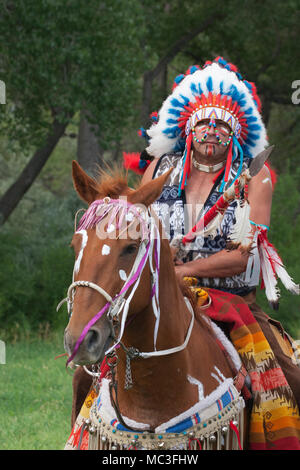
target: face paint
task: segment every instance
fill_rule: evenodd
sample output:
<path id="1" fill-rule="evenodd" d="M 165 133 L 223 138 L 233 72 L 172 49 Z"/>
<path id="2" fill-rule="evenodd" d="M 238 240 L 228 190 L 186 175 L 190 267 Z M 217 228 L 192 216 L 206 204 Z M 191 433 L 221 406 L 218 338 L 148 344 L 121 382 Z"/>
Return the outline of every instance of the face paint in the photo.
<path id="1" fill-rule="evenodd" d="M 194 378 L 189 375 L 187 377 L 189 382 L 192 384 L 197 386 L 198 388 L 198 397 L 199 401 L 203 400 L 204 398 L 204 390 L 202 382 Z"/>
<path id="2" fill-rule="evenodd" d="M 272 183 L 270 179 L 271 178 L 266 177 L 268 178 L 266 178 L 261 182 L 264 184 L 268 182 L 270 182 L 271 186 L 272 184 Z"/>
<path id="3" fill-rule="evenodd" d="M 125 221 L 131 222 L 132 221 L 134 217 L 132 213 L 128 213 L 125 218 L 127 220 Z"/>
<path id="4" fill-rule="evenodd" d="M 127 280 L 127 275 L 125 271 L 121 269 L 120 271 L 119 269 L 119 275 L 122 280 L 125 281 Z"/>
<path id="5" fill-rule="evenodd" d="M 214 152 L 215 148 L 213 144 L 207 144 L 207 149 L 206 153 L 208 157 L 211 157 L 215 152 L 215 150 Z"/>
<path id="6" fill-rule="evenodd" d="M 81 230 L 75 233 L 78 234 L 82 235 L 82 242 L 80 251 L 75 263 L 74 268 L 74 272 L 76 273 L 79 271 L 80 267 L 80 265 L 83 254 L 84 249 L 87 243 L 88 239 L 87 231 L 85 230 Z"/>
<path id="7" fill-rule="evenodd" d="M 108 245 L 104 244 L 102 248 L 102 255 L 109 255 L 110 253 L 110 247 Z"/>
<path id="8" fill-rule="evenodd" d="M 107 228 L 107 233 L 110 233 L 114 231 L 115 230 L 115 226 L 112 224 L 110 224 Z"/>

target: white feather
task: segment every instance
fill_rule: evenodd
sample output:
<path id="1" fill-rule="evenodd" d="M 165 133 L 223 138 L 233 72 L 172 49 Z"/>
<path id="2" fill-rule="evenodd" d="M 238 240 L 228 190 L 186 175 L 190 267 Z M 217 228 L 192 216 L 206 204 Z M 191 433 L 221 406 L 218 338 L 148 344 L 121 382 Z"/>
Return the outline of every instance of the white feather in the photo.
<path id="1" fill-rule="evenodd" d="M 287 290 L 288 290 L 297 295 L 299 295 L 300 293 L 300 289 L 298 284 L 296 284 L 287 272 L 280 257 L 274 247 L 269 245 L 267 249 L 270 256 L 274 262 L 275 266 L 275 270 L 277 275 Z"/>
<path id="2" fill-rule="evenodd" d="M 202 232 L 202 236 L 206 237 L 215 238 L 221 230 L 221 225 L 223 218 L 224 214 L 220 213 L 218 213 L 216 217 L 207 225 L 204 228 Z"/>
<path id="3" fill-rule="evenodd" d="M 261 243 L 259 243 L 258 247 L 260 259 L 261 269 L 263 281 L 265 286 L 265 290 L 266 296 L 269 301 L 273 303 L 277 303 L 279 299 L 280 295 L 280 291 L 277 285 L 277 280 L 270 261 L 268 251 L 268 244 L 264 241 Z"/>
<path id="4" fill-rule="evenodd" d="M 284 266 L 277 265 L 276 268 L 276 272 L 278 276 L 284 285 L 286 289 L 293 293 L 297 295 L 300 295 L 300 288 L 298 283 L 297 285 L 289 275 L 284 267 Z"/>
<path id="5" fill-rule="evenodd" d="M 250 222 L 250 206 L 247 201 L 243 201 L 243 205 L 240 200 L 237 203 L 237 207 L 235 213 L 236 223 L 234 224 L 228 237 L 231 242 L 238 244 L 242 247 L 248 247 L 251 242 L 252 238 L 252 228 Z"/>
<path id="6" fill-rule="evenodd" d="M 278 302 L 280 296 L 280 292 L 277 286 L 277 280 L 272 268 L 271 264 L 267 256 L 266 251 L 263 246 L 259 246 L 259 251 L 261 267 L 263 281 L 265 286 L 265 291 L 267 299 L 271 302 L 274 303 Z"/>

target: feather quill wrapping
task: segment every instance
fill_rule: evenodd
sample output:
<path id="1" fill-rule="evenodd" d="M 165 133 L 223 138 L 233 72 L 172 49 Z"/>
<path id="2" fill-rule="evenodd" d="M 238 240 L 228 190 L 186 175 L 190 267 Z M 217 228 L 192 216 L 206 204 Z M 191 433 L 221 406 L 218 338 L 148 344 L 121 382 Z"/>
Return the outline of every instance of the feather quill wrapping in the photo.
<path id="1" fill-rule="evenodd" d="M 268 241 L 267 234 L 267 230 L 261 228 L 258 237 L 258 243 L 261 265 L 262 276 L 266 291 L 266 296 L 271 303 L 278 303 L 280 292 L 277 286 L 277 275 L 287 290 L 297 295 L 300 295 L 300 290 L 299 285 L 294 282 L 287 272 L 279 255 L 274 246 Z"/>

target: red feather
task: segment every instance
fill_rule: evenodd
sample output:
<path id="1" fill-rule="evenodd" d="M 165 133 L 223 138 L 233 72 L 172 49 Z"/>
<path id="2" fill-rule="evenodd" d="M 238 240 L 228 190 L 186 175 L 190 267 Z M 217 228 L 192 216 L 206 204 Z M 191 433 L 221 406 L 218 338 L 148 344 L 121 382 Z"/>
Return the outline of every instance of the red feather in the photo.
<path id="1" fill-rule="evenodd" d="M 140 157 L 140 153 L 136 152 L 129 153 L 125 152 L 123 152 L 123 164 L 126 169 L 129 169 L 140 175 L 143 174 L 146 168 L 143 169 L 139 168 Z"/>

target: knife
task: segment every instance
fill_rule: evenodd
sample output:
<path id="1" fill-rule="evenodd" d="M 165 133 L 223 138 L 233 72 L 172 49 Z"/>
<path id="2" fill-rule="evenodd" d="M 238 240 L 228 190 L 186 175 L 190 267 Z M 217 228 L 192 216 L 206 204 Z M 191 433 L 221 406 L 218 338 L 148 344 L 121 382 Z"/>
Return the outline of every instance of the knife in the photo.
<path id="1" fill-rule="evenodd" d="M 239 193 L 244 187 L 251 179 L 254 176 L 261 170 L 264 164 L 269 157 L 274 148 L 274 144 L 258 154 L 251 162 L 249 168 L 245 170 L 230 188 L 224 192 L 224 193 L 217 201 L 196 224 L 188 233 L 188 234 L 183 237 L 182 242 L 183 245 L 194 240 L 196 236 L 195 232 L 207 226 L 220 212 L 224 212 L 232 201 L 236 198 L 235 190 L 238 185 Z"/>

